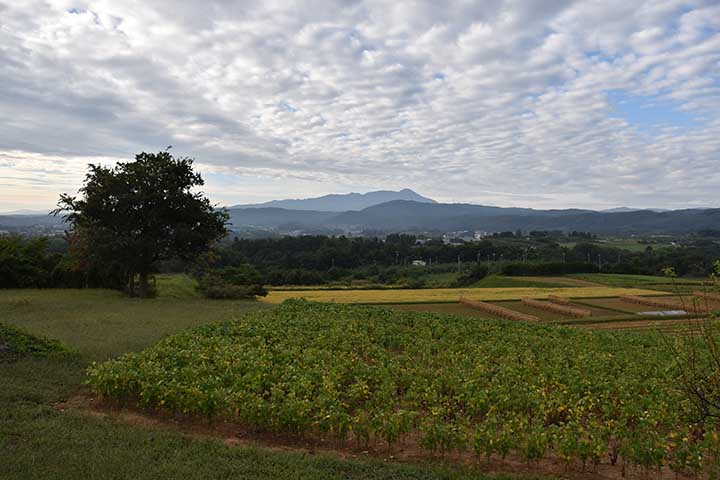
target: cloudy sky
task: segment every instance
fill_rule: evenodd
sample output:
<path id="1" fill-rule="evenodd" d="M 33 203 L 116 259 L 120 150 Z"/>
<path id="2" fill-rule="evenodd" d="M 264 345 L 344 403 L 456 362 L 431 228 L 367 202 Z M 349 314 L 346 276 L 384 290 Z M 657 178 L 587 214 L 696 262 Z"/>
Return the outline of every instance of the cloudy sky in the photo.
<path id="1" fill-rule="evenodd" d="M 229 204 L 354 191 L 409 188 L 442 201 L 482 203 L 508 206 L 609 208 L 622 205 L 656 207 L 720 206 L 720 1 L 639 0 L 329 1 L 264 0 L 260 1 L 0 1 L 0 211 L 53 206 L 60 192 L 74 192 L 81 184 L 87 163 L 129 160 L 139 151 L 156 151 L 172 144 L 173 152 L 194 157 L 207 182 L 205 190 L 217 203 Z"/>

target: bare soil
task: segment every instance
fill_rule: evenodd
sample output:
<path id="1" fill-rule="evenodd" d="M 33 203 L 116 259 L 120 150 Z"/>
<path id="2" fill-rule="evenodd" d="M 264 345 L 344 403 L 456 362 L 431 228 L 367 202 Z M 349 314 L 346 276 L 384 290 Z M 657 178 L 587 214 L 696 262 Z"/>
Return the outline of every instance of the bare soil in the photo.
<path id="1" fill-rule="evenodd" d="M 360 445 L 351 440 L 342 441 L 321 436 L 301 436 L 260 431 L 231 421 L 179 415 L 160 411 L 147 411 L 135 405 L 123 405 L 98 399 L 89 392 L 84 392 L 64 402 L 55 405 L 56 411 L 71 412 L 97 418 L 109 418 L 142 428 L 171 430 L 196 438 L 221 440 L 227 446 L 257 447 L 279 451 L 292 451 L 310 454 L 326 454 L 348 459 L 363 459 L 372 458 L 417 464 L 455 465 L 476 469 L 485 474 L 522 474 L 579 480 L 650 479 L 648 478 L 688 480 L 692 477 L 677 474 L 668 469 L 652 470 L 623 465 L 621 459 L 616 466 L 608 462 L 597 465 L 583 465 L 579 462 L 566 463 L 550 453 L 539 461 L 529 462 L 512 453 L 503 459 L 495 456 L 488 459 L 477 457 L 472 451 L 436 453 L 427 452 L 418 445 L 418 435 L 406 437 L 402 443 L 391 448 L 382 442 Z"/>

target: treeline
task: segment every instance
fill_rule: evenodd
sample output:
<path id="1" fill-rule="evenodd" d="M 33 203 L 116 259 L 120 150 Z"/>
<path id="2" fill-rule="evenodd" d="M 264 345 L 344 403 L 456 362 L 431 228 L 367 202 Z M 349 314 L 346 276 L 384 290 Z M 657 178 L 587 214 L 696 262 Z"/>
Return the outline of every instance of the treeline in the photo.
<path id="1" fill-rule="evenodd" d="M 230 268 L 223 276 L 236 278 L 241 270 L 243 278 L 251 279 L 252 289 L 262 285 L 309 285 L 351 280 L 360 280 L 373 284 L 403 284 L 420 287 L 427 276 L 461 271 L 466 273 L 476 265 L 483 265 L 488 272 L 509 275 L 556 275 L 568 273 L 590 273 L 599 271 L 613 273 L 659 275 L 667 267 L 673 267 L 680 276 L 700 277 L 711 273 L 713 262 L 720 257 L 720 245 L 711 239 L 699 239 L 688 245 L 658 249 L 648 246 L 644 251 L 636 252 L 585 242 L 569 248 L 544 238 L 496 238 L 454 245 L 435 240 L 420 239 L 411 235 L 390 235 L 386 239 L 313 236 L 289 237 L 278 239 L 238 239 L 215 246 L 202 262 L 189 262 L 179 259 L 159 262 L 152 268 L 156 271 L 193 273 L 199 279 L 209 271 Z M 89 261 L 82 248 L 69 237 L 65 251 L 44 238 L 27 239 L 16 236 L 0 236 L 0 288 L 124 288 L 127 284 L 120 264 Z M 208 291 L 217 294 L 220 277 L 207 278 Z M 411 266 L 415 260 L 426 262 L 422 267 Z"/>
<path id="2" fill-rule="evenodd" d="M 350 275 L 360 278 L 372 276 L 382 283 L 385 273 L 408 268 L 414 260 L 425 261 L 428 269 L 435 265 L 450 271 L 457 262 L 473 262 L 486 264 L 492 272 L 513 275 L 548 275 L 566 273 L 589 273 L 599 271 L 614 273 L 659 275 L 665 267 L 672 266 L 680 276 L 704 276 L 711 273 L 713 262 L 720 257 L 720 245 L 710 240 L 697 240 L 689 245 L 658 249 L 648 246 L 644 251 L 636 252 L 589 242 L 581 242 L 569 248 L 537 235 L 530 238 L 497 238 L 459 244 L 446 244 L 438 240 L 424 240 L 411 235 L 389 235 L 386 239 L 313 236 L 287 237 L 279 239 L 237 239 L 219 249 L 219 266 L 247 262 L 257 268 L 268 284 L 277 285 L 292 284 L 315 284 L 331 282 Z M 577 234 L 576 239 L 585 238 Z"/>
<path id="3" fill-rule="evenodd" d="M 48 239 L 43 237 L 27 238 L 15 235 L 0 236 L 0 288 L 122 288 L 123 280 L 111 266 L 104 268 L 91 267 L 73 255 L 67 250 L 63 253 L 57 251 L 57 245 L 52 245 Z"/>

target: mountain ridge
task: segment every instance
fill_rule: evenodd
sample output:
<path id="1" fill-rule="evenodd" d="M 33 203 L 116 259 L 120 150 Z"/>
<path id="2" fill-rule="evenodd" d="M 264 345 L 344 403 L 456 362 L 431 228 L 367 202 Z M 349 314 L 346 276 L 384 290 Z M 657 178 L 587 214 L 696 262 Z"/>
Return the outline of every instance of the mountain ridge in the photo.
<path id="1" fill-rule="evenodd" d="M 354 192 L 343 194 L 332 194 L 302 199 L 290 199 L 276 200 L 255 204 L 236 205 L 228 207 L 228 209 L 275 208 L 283 208 L 289 210 L 338 212 L 355 211 L 396 200 L 416 201 L 422 203 L 438 203 L 434 200 L 423 196 L 410 189 L 406 188 L 398 191 L 388 190 L 380 190 L 363 193 Z"/>
<path id="2" fill-rule="evenodd" d="M 440 232 L 467 230 L 480 230 L 489 232 L 523 230 L 546 230 L 585 231 L 593 233 L 627 235 L 638 234 L 688 233 L 720 225 L 720 209 L 689 209 L 660 212 L 641 210 L 625 212 L 602 212 L 578 209 L 550 210 L 538 210 L 526 208 L 510 208 L 465 204 L 424 203 L 410 201 L 396 200 L 357 211 L 335 212 L 302 211 L 274 208 L 229 209 L 233 225 L 251 225 L 283 231 L 309 229 L 315 231 L 319 228 L 346 231 L 380 230 L 388 233 L 404 231 L 427 232 L 431 231 Z"/>

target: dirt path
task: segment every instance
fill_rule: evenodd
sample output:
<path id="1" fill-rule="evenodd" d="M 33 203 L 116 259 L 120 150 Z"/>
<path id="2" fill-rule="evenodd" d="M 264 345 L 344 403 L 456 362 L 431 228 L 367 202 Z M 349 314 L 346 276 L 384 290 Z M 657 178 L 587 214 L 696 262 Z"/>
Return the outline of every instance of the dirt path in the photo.
<path id="1" fill-rule="evenodd" d="M 358 446 L 352 441 L 341 442 L 331 439 L 302 437 L 261 432 L 227 421 L 201 419 L 157 412 L 149 412 L 131 407 L 121 407 L 100 401 L 87 392 L 55 405 L 57 411 L 120 421 L 142 428 L 158 429 L 175 431 L 194 438 L 220 440 L 227 446 L 259 447 L 271 450 L 331 455 L 347 459 L 363 459 L 372 458 L 417 464 L 457 465 L 475 469 L 480 472 L 493 475 L 502 474 L 545 476 L 574 480 L 608 480 L 662 478 L 681 480 L 690 480 L 690 477 L 679 475 L 666 469 L 649 471 L 635 467 L 605 463 L 583 467 L 582 463 L 576 462 L 567 464 L 555 456 L 547 455 L 539 461 L 529 462 L 512 453 L 503 459 L 495 456 L 489 459 L 479 459 L 472 451 L 432 454 L 419 447 L 416 438 L 408 438 L 402 444 L 389 449 L 384 445 Z"/>

